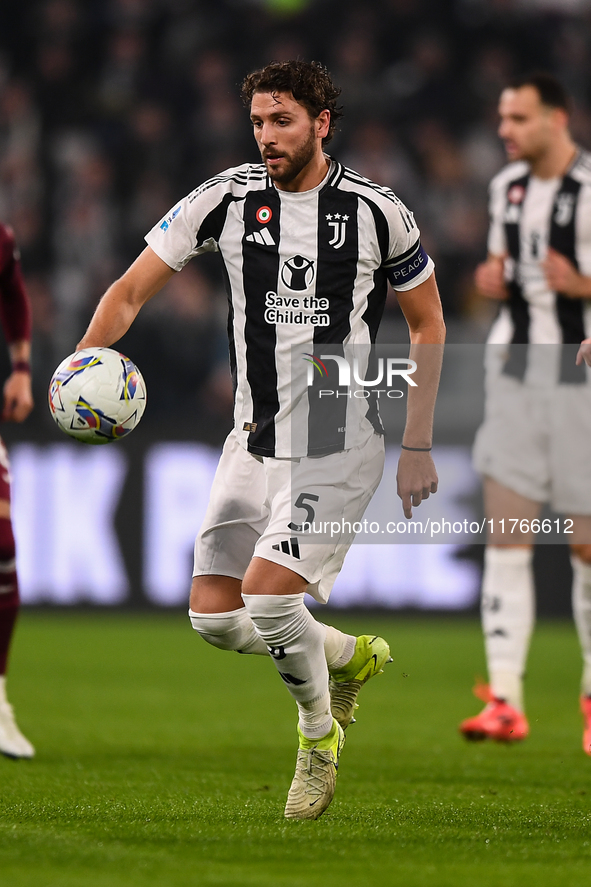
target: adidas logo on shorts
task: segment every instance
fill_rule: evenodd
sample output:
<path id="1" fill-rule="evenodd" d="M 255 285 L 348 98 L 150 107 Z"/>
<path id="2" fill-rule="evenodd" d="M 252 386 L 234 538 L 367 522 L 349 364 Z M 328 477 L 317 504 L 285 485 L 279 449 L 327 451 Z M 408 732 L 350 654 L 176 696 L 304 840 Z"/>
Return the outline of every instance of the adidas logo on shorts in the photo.
<path id="1" fill-rule="evenodd" d="M 274 550 L 280 551 L 297 559 L 300 559 L 299 543 L 297 538 L 292 537 L 288 540 L 285 540 L 272 546 Z"/>

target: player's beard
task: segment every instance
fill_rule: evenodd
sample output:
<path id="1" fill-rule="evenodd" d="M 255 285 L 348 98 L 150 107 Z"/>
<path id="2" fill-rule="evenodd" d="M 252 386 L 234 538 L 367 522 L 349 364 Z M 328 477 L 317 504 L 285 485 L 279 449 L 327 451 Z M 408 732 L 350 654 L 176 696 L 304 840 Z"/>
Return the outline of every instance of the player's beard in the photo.
<path id="1" fill-rule="evenodd" d="M 308 164 L 313 160 L 316 149 L 316 140 L 313 126 L 311 127 L 307 138 L 289 154 L 284 152 L 280 155 L 283 159 L 282 168 L 280 169 L 269 167 L 265 155 L 263 158 L 270 178 L 275 182 L 282 184 L 288 184 L 293 181 Z M 274 156 L 272 151 L 270 156 Z"/>

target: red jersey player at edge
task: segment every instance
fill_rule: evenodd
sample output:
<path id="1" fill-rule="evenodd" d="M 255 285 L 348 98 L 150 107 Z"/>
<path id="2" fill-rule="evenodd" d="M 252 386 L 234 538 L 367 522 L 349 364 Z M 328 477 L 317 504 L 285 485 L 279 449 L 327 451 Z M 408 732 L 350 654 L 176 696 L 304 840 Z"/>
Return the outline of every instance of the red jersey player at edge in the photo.
<path id="1" fill-rule="evenodd" d="M 13 371 L 4 383 L 2 421 L 22 423 L 33 409 L 30 364 L 31 311 L 22 276 L 17 248 L 12 231 L 0 223 L 0 319 L 8 346 Z M 15 556 L 15 544 L 11 520 L 10 492 L 10 468 L 6 448 L 0 438 L 0 752 L 10 758 L 32 758 L 35 752 L 33 747 L 17 727 L 12 707 L 8 702 L 6 694 L 6 675 L 9 649 L 20 605 Z"/>
<path id="2" fill-rule="evenodd" d="M 411 331 L 411 356 L 425 343 L 429 355 L 417 362 L 417 386 L 409 390 L 407 420 L 398 470 L 398 487 L 405 515 L 437 489 L 437 475 L 431 458 L 432 420 L 445 331 L 432 263 L 421 246 L 419 232 L 410 213 L 392 192 L 368 181 L 323 153 L 339 115 L 336 102 L 339 93 L 325 68 L 317 63 L 293 61 L 273 64 L 246 77 L 242 89 L 263 164 L 245 164 L 219 174 L 182 200 L 147 236 L 148 247 L 125 274 L 105 294 L 79 347 L 111 345 L 123 335 L 144 303 L 193 257 L 211 249 L 222 253 L 231 303 L 231 359 L 236 388 L 235 425 L 225 444 L 196 546 L 190 617 L 194 629 L 217 648 L 270 656 L 299 709 L 297 768 L 284 813 L 289 819 L 317 819 L 332 801 L 344 729 L 351 723 L 358 690 L 390 658 L 386 640 L 371 636 L 351 637 L 314 619 L 304 603 L 305 590 L 325 604 L 351 541 L 319 543 L 305 534 L 298 509 L 307 511 L 307 521 L 341 517 L 355 525 L 380 481 L 384 456 L 383 432 L 366 416 L 349 423 L 347 405 L 344 422 L 307 422 L 316 406 L 307 389 L 305 362 L 292 366 L 291 348 L 308 353 L 321 345 L 371 343 L 381 316 L 390 278 Z M 307 312 L 275 312 L 267 304 L 286 290 L 294 290 Z"/>

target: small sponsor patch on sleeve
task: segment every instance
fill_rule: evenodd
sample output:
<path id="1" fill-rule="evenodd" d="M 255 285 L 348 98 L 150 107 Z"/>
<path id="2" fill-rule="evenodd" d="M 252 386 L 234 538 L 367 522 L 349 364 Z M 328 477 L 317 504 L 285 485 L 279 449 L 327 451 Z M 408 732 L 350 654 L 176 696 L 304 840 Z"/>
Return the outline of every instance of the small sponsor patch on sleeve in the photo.
<path id="1" fill-rule="evenodd" d="M 243 426 L 243 431 L 248 432 L 255 432 L 257 427 L 257 423 L 255 422 L 245 422 Z"/>
<path id="2" fill-rule="evenodd" d="M 421 244 L 419 239 L 411 248 L 401 255 L 390 260 L 384 265 L 388 279 L 394 287 L 408 283 L 420 275 L 427 265 L 429 258 Z"/>
<path id="3" fill-rule="evenodd" d="M 180 212 L 182 207 L 179 205 L 176 209 L 169 214 L 167 218 L 163 219 L 159 227 L 162 231 L 166 233 L 172 223 L 177 216 Z"/>

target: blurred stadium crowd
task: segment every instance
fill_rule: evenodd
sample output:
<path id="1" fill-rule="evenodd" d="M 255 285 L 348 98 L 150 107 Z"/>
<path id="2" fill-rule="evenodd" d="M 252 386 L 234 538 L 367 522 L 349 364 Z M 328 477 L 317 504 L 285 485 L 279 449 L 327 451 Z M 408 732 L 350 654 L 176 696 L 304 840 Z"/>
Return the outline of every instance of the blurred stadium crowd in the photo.
<path id="1" fill-rule="evenodd" d="M 329 151 L 348 165 L 395 190 L 414 210 L 427 248 L 435 260 L 446 314 L 453 330 L 470 329 L 470 337 L 481 336 L 490 316 L 474 296 L 471 271 L 484 256 L 487 224 L 486 185 L 505 159 L 495 131 L 498 93 L 512 74 L 539 67 L 559 75 L 575 99 L 574 133 L 581 143 L 591 148 L 591 3 L 586 0 L 179 0 L 26 0 L 0 4 L 0 219 L 13 225 L 19 243 L 34 314 L 35 384 L 41 401 L 54 366 L 73 349 L 104 289 L 143 248 L 143 236 L 178 199 L 219 170 L 259 157 L 236 88 L 246 72 L 269 61 L 299 56 L 324 61 L 343 90 L 344 121 Z M 225 340 L 225 303 L 217 267 L 208 258 L 191 264 L 144 311 L 124 345 L 145 373 L 150 393 L 149 422 L 174 415 L 179 404 L 213 417 L 227 412 L 230 397 Z M 387 310 L 396 317 L 394 297 Z"/>

